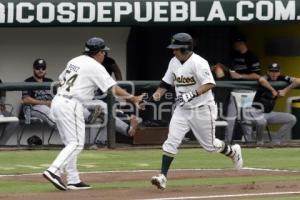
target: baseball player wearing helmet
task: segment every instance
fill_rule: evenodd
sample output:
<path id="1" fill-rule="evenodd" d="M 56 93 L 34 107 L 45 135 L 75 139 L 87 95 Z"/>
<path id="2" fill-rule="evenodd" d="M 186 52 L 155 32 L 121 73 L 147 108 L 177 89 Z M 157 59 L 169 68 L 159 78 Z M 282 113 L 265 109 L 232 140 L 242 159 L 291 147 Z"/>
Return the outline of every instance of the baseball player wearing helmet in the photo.
<path id="1" fill-rule="evenodd" d="M 167 175 L 170 166 L 186 133 L 190 130 L 192 130 L 197 140 L 204 149 L 209 152 L 219 152 L 231 158 L 236 169 L 241 169 L 243 165 L 241 150 L 239 145 L 230 146 L 215 137 L 215 120 L 217 116 L 217 109 L 211 89 L 216 85 L 212 75 L 208 62 L 198 55 L 193 52 L 193 39 L 188 33 L 177 33 L 172 37 L 171 44 L 167 47 L 173 51 L 174 56 L 170 61 L 167 71 L 162 79 L 161 84 L 155 92 L 152 97 L 155 102 L 160 99 L 171 86 L 175 86 L 178 105 L 175 109 L 169 125 L 169 133 L 167 139 L 162 146 L 164 153 L 162 157 L 161 173 L 157 176 L 152 176 L 151 183 L 159 189 L 166 189 Z"/>
<path id="2" fill-rule="evenodd" d="M 58 89 L 57 93 L 52 102 L 51 111 L 55 119 L 62 141 L 65 146 L 48 169 L 42 175 L 55 186 L 58 190 L 78 190 L 91 188 L 89 185 L 81 181 L 79 175 L 77 168 L 77 158 L 84 146 L 85 128 L 83 109 L 83 104 L 93 99 L 95 90 L 99 88 L 104 92 L 111 88 L 114 94 L 125 99 L 140 108 L 143 95 L 139 96 L 135 96 L 131 95 L 117 85 L 113 78 L 109 75 L 101 64 L 104 58 L 105 54 L 109 49 L 105 44 L 104 40 L 97 37 L 95 37 L 88 40 L 85 45 L 84 55 L 81 55 L 72 59 L 68 62 L 66 67 L 59 77 L 61 85 Z M 60 172 L 65 169 L 67 176 L 67 186 L 62 182 Z"/>

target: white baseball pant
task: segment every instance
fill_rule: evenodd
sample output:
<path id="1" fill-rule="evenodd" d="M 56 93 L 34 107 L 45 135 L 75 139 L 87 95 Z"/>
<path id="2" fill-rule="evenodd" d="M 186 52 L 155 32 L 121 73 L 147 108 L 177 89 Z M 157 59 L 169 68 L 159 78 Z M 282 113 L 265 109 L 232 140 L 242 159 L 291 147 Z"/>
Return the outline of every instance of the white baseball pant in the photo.
<path id="1" fill-rule="evenodd" d="M 206 151 L 213 152 L 220 152 L 224 146 L 224 142 L 220 141 L 219 139 L 215 138 L 215 122 L 217 115 L 217 107 L 214 103 L 210 103 L 212 104 L 204 105 L 195 109 L 189 110 L 178 106 L 175 110 L 170 123 L 169 128 L 169 132 L 167 140 L 163 143 L 163 151 L 174 155 L 177 154 L 179 145 L 180 145 L 186 133 L 191 130 L 199 143 Z"/>
<path id="2" fill-rule="evenodd" d="M 67 178 L 68 184 L 72 184 L 80 182 L 79 174 L 77 168 L 77 157 L 82 150 L 84 146 L 85 134 L 85 125 L 83 113 L 83 108 L 82 104 L 73 99 L 69 99 L 59 96 L 55 96 L 52 102 L 51 111 L 53 115 L 62 140 L 65 146 L 56 158 L 48 170 L 58 175 L 61 170 L 65 169 L 67 173 Z"/>

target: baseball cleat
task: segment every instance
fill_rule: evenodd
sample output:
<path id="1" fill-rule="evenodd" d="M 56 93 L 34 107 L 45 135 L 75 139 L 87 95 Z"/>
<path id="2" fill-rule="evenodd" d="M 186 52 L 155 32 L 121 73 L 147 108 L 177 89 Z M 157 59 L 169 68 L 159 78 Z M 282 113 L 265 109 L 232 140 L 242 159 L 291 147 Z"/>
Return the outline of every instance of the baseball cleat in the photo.
<path id="1" fill-rule="evenodd" d="M 80 182 L 76 184 L 68 184 L 67 187 L 69 190 L 82 190 L 91 189 L 91 186 L 83 182 Z"/>
<path id="2" fill-rule="evenodd" d="M 62 182 L 61 178 L 48 170 L 44 171 L 43 174 L 44 178 L 45 178 L 49 181 L 58 189 L 64 191 L 68 190 L 67 189 L 63 182 Z"/>
<path id="3" fill-rule="evenodd" d="M 231 147 L 231 148 L 234 154 L 233 155 L 232 160 L 234 164 L 235 169 L 239 170 L 242 169 L 243 165 L 243 162 L 241 149 L 240 145 L 236 144 L 232 146 Z"/>
<path id="4" fill-rule="evenodd" d="M 136 132 L 139 127 L 138 121 L 136 116 L 135 115 L 131 115 L 130 120 L 130 127 L 128 133 L 129 136 L 132 137 L 134 136 Z"/>
<path id="5" fill-rule="evenodd" d="M 96 121 L 99 116 L 100 118 L 101 113 L 102 115 L 104 111 L 103 108 L 99 105 L 97 105 L 88 117 L 87 122 L 87 123 L 92 124 L 94 124 Z"/>
<path id="6" fill-rule="evenodd" d="M 158 189 L 164 190 L 166 187 L 167 180 L 165 176 L 162 174 L 157 175 L 159 176 L 153 176 L 151 179 L 152 186 L 153 185 L 157 186 Z"/>

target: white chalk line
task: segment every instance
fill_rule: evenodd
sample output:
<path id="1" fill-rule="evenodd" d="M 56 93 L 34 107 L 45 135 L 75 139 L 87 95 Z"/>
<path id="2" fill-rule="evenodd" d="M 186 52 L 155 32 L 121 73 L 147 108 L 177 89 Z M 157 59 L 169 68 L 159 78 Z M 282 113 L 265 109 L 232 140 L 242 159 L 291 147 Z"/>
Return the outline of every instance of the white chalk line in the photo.
<path id="1" fill-rule="evenodd" d="M 223 198 L 244 197 L 256 196 L 287 195 L 299 195 L 300 191 L 292 191 L 290 192 L 280 192 L 260 193 L 240 194 L 218 195 L 201 196 L 179 197 L 175 197 L 159 198 L 143 199 L 139 199 L 142 200 L 175 200 L 196 199 L 206 199 Z M 79 173 L 82 174 L 100 174 L 119 173 L 133 173 L 154 172 L 158 172 L 158 170 L 123 170 L 121 171 L 117 170 L 115 171 L 103 171 L 83 172 Z M 241 170 L 258 171 L 279 172 L 286 172 L 290 173 L 292 172 L 299 173 L 300 171 L 293 170 L 279 169 L 256 168 L 245 167 Z M 173 169 L 169 171 L 233 171 L 230 169 Z M 29 174 L 7 175 L 0 175 L 0 179 L 2 177 L 10 177 L 31 176 L 39 176 L 43 173 L 29 173 Z"/>
<path id="2" fill-rule="evenodd" d="M 159 198 L 141 199 L 138 200 L 177 200 L 194 199 L 216 199 L 225 198 L 242 197 L 259 196 L 267 196 L 284 195 L 296 195 L 300 194 L 300 191 L 292 191 L 290 192 L 279 192 L 261 193 L 251 193 L 237 194 L 221 195 L 217 195 L 199 196 L 181 197 L 175 197 Z"/>
<path id="3" fill-rule="evenodd" d="M 153 172 L 159 172 L 159 170 L 116 170 L 114 171 L 98 171 L 84 172 L 80 172 L 80 174 L 97 174 L 116 173 L 134 173 Z M 258 168 L 243 167 L 245 168 L 241 169 L 243 171 L 259 171 L 278 172 L 296 173 L 300 173 L 300 171 L 295 170 L 277 169 Z M 173 171 L 195 171 L 232 171 L 232 169 L 173 169 L 169 171 Z M 7 175 L 0 175 L 0 179 L 2 177 L 12 177 L 27 176 L 31 176 L 40 175 L 43 173 L 27 173 L 29 174 L 25 174 Z"/>

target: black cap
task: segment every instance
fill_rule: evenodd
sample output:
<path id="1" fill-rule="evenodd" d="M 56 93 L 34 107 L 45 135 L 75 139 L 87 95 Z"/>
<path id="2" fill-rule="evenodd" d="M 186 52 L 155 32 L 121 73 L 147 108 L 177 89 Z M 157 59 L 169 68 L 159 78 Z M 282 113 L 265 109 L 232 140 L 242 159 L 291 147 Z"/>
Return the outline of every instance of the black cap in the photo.
<path id="1" fill-rule="evenodd" d="M 33 68 L 46 68 L 46 61 L 43 59 L 39 58 L 35 60 L 33 64 Z"/>
<path id="2" fill-rule="evenodd" d="M 101 38 L 97 37 L 93 37 L 93 38 L 88 39 L 85 44 L 85 51 L 83 52 L 88 53 L 96 53 L 102 50 L 105 51 L 107 51 L 111 49 L 109 48 L 105 45 L 105 44 L 104 40 Z"/>
<path id="3" fill-rule="evenodd" d="M 171 44 L 167 46 L 167 48 L 172 49 L 182 49 L 180 48 L 187 49 L 192 49 L 193 45 L 193 40 L 191 36 L 189 34 L 185 33 L 178 33 L 174 35 L 171 40 Z"/>
<path id="4" fill-rule="evenodd" d="M 269 65 L 268 68 L 269 71 L 278 72 L 280 71 L 280 65 L 277 63 L 273 63 Z"/>

